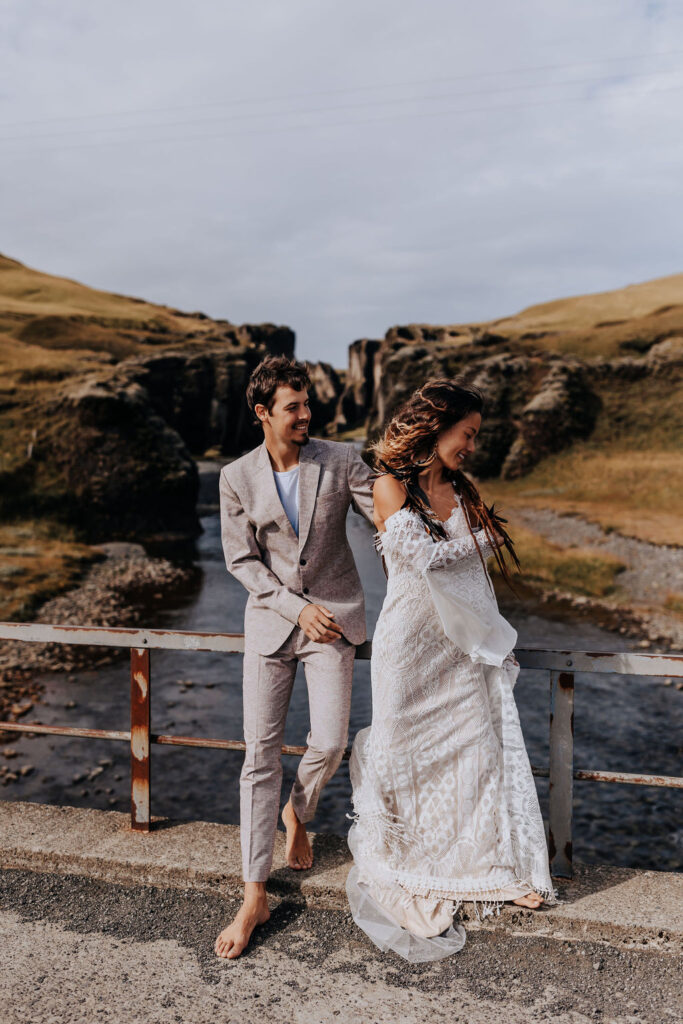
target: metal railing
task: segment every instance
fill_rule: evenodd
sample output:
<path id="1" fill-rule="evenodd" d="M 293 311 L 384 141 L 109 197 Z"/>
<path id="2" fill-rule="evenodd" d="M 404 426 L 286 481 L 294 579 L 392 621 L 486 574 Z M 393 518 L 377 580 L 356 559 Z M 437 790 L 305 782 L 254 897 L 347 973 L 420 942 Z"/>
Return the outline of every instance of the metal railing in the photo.
<path id="1" fill-rule="evenodd" d="M 131 752 L 131 826 L 134 831 L 149 832 L 151 824 L 151 744 L 231 750 L 246 750 L 242 741 L 151 733 L 151 687 L 150 654 L 152 649 L 240 653 L 244 652 L 244 636 L 240 634 L 170 631 L 146 629 L 57 626 L 31 623 L 0 623 L 0 639 L 39 643 L 51 643 L 130 648 L 131 712 L 130 732 L 13 722 L 0 722 L 0 731 L 57 735 L 129 742 Z M 677 677 L 683 676 L 683 655 L 569 651 L 532 648 L 521 648 L 515 652 L 521 668 L 548 671 L 550 678 L 550 752 L 548 769 L 532 766 L 534 776 L 549 778 L 549 852 L 553 877 L 568 878 L 572 877 L 572 800 L 574 779 L 683 789 L 683 777 L 625 773 L 573 768 L 574 686 L 575 672 Z M 357 647 L 356 659 L 367 660 L 371 654 L 371 642 Z M 302 755 L 306 747 L 282 746 L 282 754 Z"/>

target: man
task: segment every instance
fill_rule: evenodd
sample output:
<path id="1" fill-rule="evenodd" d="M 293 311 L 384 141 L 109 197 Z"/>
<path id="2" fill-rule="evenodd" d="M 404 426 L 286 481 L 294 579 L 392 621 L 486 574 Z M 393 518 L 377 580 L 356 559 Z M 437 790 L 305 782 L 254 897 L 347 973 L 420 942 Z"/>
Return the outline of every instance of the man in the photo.
<path id="1" fill-rule="evenodd" d="M 310 868 L 314 859 L 304 825 L 314 816 L 320 791 L 339 766 L 347 741 L 355 646 L 366 640 L 364 601 L 360 581 L 346 534 L 346 516 L 350 504 L 372 523 L 372 473 L 352 446 L 309 438 L 310 410 L 307 391 L 311 384 L 305 366 L 285 357 L 268 357 L 253 371 L 247 390 L 248 405 L 263 426 L 263 445 L 223 468 L 220 477 L 221 533 L 227 568 L 250 592 L 245 613 L 245 645 L 243 694 L 246 753 L 240 780 L 241 845 L 245 886 L 244 901 L 234 921 L 217 937 L 216 954 L 232 960 L 246 948 L 254 928 L 269 918 L 265 884 L 271 868 L 282 780 L 281 753 L 285 723 L 298 660 L 304 663 L 308 690 L 311 728 L 290 796 L 283 810 L 288 865 L 297 870 Z"/>

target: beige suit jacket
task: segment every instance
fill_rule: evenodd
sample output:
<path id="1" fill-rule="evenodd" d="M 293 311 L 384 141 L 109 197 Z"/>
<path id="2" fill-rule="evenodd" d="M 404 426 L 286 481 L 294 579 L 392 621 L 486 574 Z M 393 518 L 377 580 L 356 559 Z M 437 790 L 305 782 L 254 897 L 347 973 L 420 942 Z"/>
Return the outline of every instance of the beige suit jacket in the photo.
<path id="1" fill-rule="evenodd" d="M 245 638 L 249 648 L 265 655 L 274 653 L 291 634 L 306 603 L 321 604 L 333 611 L 346 639 L 357 645 L 367 639 L 363 591 L 346 533 L 346 517 L 350 505 L 372 523 L 373 504 L 372 491 L 375 476 L 350 444 L 312 439 L 301 449 L 299 485 L 299 538 L 295 534 L 278 495 L 266 443 L 222 468 L 220 479 L 221 537 L 227 568 L 249 592 L 245 615 Z"/>

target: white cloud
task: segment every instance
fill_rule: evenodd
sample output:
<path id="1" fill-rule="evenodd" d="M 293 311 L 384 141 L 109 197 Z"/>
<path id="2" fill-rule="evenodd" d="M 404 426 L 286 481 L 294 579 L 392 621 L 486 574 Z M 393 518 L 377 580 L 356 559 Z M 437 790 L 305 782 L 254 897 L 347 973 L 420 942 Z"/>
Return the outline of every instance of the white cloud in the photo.
<path id="1" fill-rule="evenodd" d="M 0 188 L 3 199 L 1 250 L 43 270 L 240 322 L 266 320 L 289 323 L 297 332 L 299 354 L 345 364 L 347 343 L 359 336 L 379 336 L 394 322 L 481 320 L 564 294 L 598 290 L 681 270 L 679 240 L 681 160 L 678 125 L 683 91 L 683 16 L 678 4 L 611 0 L 465 4 L 442 0 L 335 4 L 298 0 L 245 4 L 146 0 L 102 7 L 79 0 L 9 2 L 10 27 L 0 45 Z"/>

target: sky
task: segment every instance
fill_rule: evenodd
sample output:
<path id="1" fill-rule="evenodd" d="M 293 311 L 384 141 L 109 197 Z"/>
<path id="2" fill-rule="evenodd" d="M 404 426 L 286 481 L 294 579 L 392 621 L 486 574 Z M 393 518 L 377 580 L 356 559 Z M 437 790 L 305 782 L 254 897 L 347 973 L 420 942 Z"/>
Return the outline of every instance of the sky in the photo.
<path id="1" fill-rule="evenodd" d="M 393 324 L 470 322 L 509 315 L 531 304 L 569 295 L 605 290 L 681 271 L 683 152 L 683 3 L 673 0 L 479 0 L 346 0 L 332 4 L 323 0 L 122 0 L 106 5 L 79 0 L 0 0 L 0 251 L 31 266 L 110 290 L 233 321 L 285 323 L 296 331 L 298 356 L 346 366 L 348 344 L 359 337 L 382 337 Z"/>

